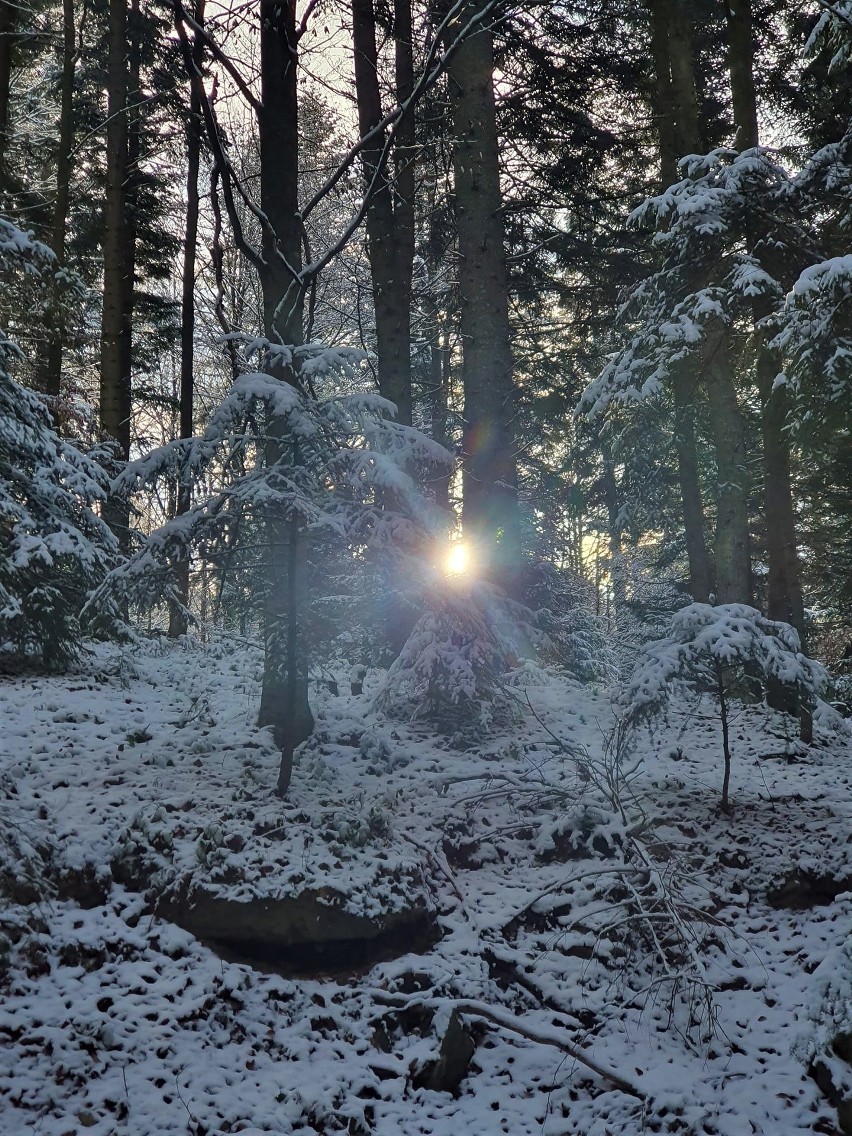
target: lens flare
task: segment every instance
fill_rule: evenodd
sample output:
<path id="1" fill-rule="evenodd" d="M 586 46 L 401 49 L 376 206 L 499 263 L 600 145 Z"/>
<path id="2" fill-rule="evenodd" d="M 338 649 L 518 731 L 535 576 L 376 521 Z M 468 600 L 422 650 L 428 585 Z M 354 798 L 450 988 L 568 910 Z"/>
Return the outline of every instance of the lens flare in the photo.
<path id="1" fill-rule="evenodd" d="M 451 546 L 446 559 L 446 566 L 448 574 L 457 576 L 467 573 L 470 569 L 470 562 L 469 551 L 466 545 L 458 541 Z"/>

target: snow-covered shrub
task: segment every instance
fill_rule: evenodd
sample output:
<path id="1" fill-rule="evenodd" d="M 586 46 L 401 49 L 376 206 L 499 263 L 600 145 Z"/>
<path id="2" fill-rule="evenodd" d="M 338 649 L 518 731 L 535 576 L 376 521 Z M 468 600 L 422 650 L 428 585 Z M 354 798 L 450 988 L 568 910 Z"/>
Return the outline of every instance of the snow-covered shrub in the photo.
<path id="1" fill-rule="evenodd" d="M 108 479 L 98 462 L 58 435 L 43 399 L 17 382 L 11 372 L 24 361 L 22 353 L 0 328 L 0 650 L 34 658 L 50 668 L 64 665 L 76 655 L 82 631 L 80 615 L 90 591 L 98 585 L 117 560 L 117 543 L 92 506 L 106 497 Z M 0 273 L 43 281 L 47 288 L 58 270 L 53 252 L 0 216 Z"/>
<path id="2" fill-rule="evenodd" d="M 465 586 L 457 579 L 445 580 L 436 573 L 425 599 L 426 613 L 420 617 L 388 674 L 387 682 L 375 701 L 378 709 L 393 715 L 427 720 L 459 743 L 476 741 L 485 735 L 496 721 L 504 721 L 512 714 L 515 701 L 504 692 L 503 677 L 529 651 L 531 636 L 535 636 L 530 609 L 511 601 L 481 580 Z"/>
<path id="3" fill-rule="evenodd" d="M 838 1105 L 843 1101 L 847 1110 L 852 1106 L 852 938 L 848 938 L 843 944 L 829 953 L 815 970 L 811 1012 L 813 1028 L 798 1039 L 795 1049 L 798 1056 L 809 1065 L 821 1086 Z"/>
<path id="4" fill-rule="evenodd" d="M 540 635 L 540 651 L 546 660 L 563 668 L 583 683 L 609 677 L 612 664 L 612 655 L 605 622 L 595 612 L 595 597 L 592 585 L 569 570 L 558 568 L 548 561 L 537 561 L 527 567 L 524 574 L 525 599 L 533 614 L 532 619 Z"/>
<path id="5" fill-rule="evenodd" d="M 729 809 L 728 793 L 730 777 L 729 698 L 764 697 L 769 684 L 779 684 L 794 693 L 801 708 L 814 708 L 829 681 L 824 667 L 803 655 L 797 631 L 788 624 L 767 619 L 756 609 L 744 604 L 711 605 L 694 602 L 674 614 L 667 635 L 644 646 L 626 693 L 628 721 L 635 724 L 658 716 L 678 688 L 710 693 L 716 698 L 722 729 L 725 768 L 721 804 L 724 811 Z"/>
<path id="6" fill-rule="evenodd" d="M 0 905 L 7 900 L 21 904 L 31 904 L 48 897 L 52 889 L 49 879 L 49 864 L 53 851 L 46 832 L 34 831 L 30 815 L 21 806 L 18 783 L 9 773 L 3 772 L 0 776 Z"/>

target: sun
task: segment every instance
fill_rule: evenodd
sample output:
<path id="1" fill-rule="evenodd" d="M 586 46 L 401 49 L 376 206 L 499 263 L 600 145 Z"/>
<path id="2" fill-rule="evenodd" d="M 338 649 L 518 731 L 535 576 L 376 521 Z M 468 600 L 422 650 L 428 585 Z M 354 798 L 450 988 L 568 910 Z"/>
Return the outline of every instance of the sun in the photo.
<path id="1" fill-rule="evenodd" d="M 451 546 L 447 555 L 446 562 L 446 567 L 448 574 L 457 576 L 463 575 L 469 571 L 470 567 L 470 559 L 468 546 L 461 542 L 455 542 Z"/>

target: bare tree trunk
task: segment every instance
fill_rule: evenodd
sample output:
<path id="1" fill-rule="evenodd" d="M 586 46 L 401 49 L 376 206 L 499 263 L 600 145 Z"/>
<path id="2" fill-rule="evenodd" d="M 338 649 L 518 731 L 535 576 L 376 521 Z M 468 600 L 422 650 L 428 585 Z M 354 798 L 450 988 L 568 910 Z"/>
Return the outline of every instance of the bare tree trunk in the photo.
<path id="1" fill-rule="evenodd" d="M 619 495 L 615 467 L 610 447 L 605 437 L 599 437 L 599 443 L 601 450 L 603 466 L 603 493 L 608 519 L 610 554 L 610 571 L 613 605 L 616 622 L 623 612 L 627 601 L 627 575 L 623 548 L 624 536 L 619 516 Z"/>
<path id="2" fill-rule="evenodd" d="M 202 136 L 200 96 L 195 82 L 190 84 L 187 130 L 187 163 L 185 233 L 183 253 L 181 310 L 180 412 L 179 435 L 182 439 L 192 438 L 194 430 L 194 393 L 195 277 L 200 196 L 198 186 Z M 176 580 L 179 600 L 184 610 L 188 606 L 190 561 L 188 555 L 176 564 Z M 187 617 L 181 607 L 173 606 L 170 611 L 169 634 L 174 638 L 187 632 Z M 176 515 L 184 515 L 190 509 L 192 485 L 188 480 L 181 480 L 177 490 Z M 200 70 L 203 59 L 203 41 L 197 34 L 193 46 L 193 64 Z M 203 25 L 205 0 L 196 0 L 193 17 L 198 25 Z"/>
<path id="3" fill-rule="evenodd" d="M 412 407 L 410 349 L 411 276 L 414 245 L 414 235 L 412 155 L 396 154 L 396 166 L 406 186 L 394 185 L 389 175 L 387 155 L 383 153 L 386 137 L 383 132 L 361 154 L 366 191 L 371 193 L 366 215 L 367 249 L 371 270 L 380 393 L 397 405 L 399 421 L 410 425 Z M 360 134 L 363 138 L 383 119 L 377 65 L 376 29 L 373 0 L 352 0 L 354 63 Z M 410 93 L 413 83 L 410 36 L 410 7 L 405 21 L 406 0 L 395 0 L 395 13 L 408 37 L 408 44 L 397 41 L 397 96 Z M 410 134 L 414 121 L 403 122 L 403 135 Z M 394 189 L 398 195 L 395 208 Z"/>
<path id="4" fill-rule="evenodd" d="M 713 570 L 705 536 L 704 508 L 699 475 L 695 421 L 695 400 L 697 396 L 694 382 L 687 373 L 678 368 L 673 377 L 674 403 L 675 407 L 674 438 L 678 462 L 678 471 L 687 555 L 690 573 L 690 593 L 697 602 L 707 602 L 713 590 Z"/>
<path id="5" fill-rule="evenodd" d="M 270 341 L 288 345 L 301 344 L 304 294 L 301 282 L 296 278 L 301 266 L 301 225 L 298 210 L 298 132 L 296 0 L 261 0 L 261 106 L 258 113 L 261 168 L 261 208 L 269 223 L 263 234 L 263 263 L 261 267 L 265 334 Z M 267 588 L 264 627 L 265 661 L 259 723 L 271 726 L 282 756 L 277 791 L 283 796 L 289 785 L 295 748 L 310 735 L 314 725 L 308 698 L 308 649 L 300 628 L 307 598 L 308 576 L 308 537 L 300 528 L 298 516 L 271 510 L 266 519 L 268 545 Z M 268 423 L 267 465 L 297 466 L 300 460 L 298 443 L 280 420 Z M 284 382 L 299 387 L 297 372 L 279 362 L 273 362 L 272 371 Z"/>
<path id="6" fill-rule="evenodd" d="M 707 332 L 704 351 L 704 380 L 709 405 L 717 468 L 716 591 L 716 603 L 750 603 L 752 599 L 748 502 L 748 476 L 742 418 L 733 381 L 728 328 Z"/>
<path id="7" fill-rule="evenodd" d="M 693 70 L 691 37 L 680 0 L 650 0 L 652 47 L 656 77 L 655 110 L 658 126 L 662 188 L 666 188 L 677 180 L 677 161 L 685 153 L 698 148 L 700 135 L 698 109 Z M 690 578 L 690 593 L 696 601 L 707 602 L 713 589 L 713 572 L 705 534 L 704 508 L 700 482 L 695 424 L 697 391 L 694 378 L 681 367 L 675 367 L 673 377 L 673 391 L 675 411 L 674 432 L 685 539 Z"/>
<path id="8" fill-rule="evenodd" d="M 448 449 L 451 445 L 448 420 L 449 410 L 450 353 L 443 341 L 440 314 L 434 297 L 430 296 L 426 301 L 429 324 L 429 376 L 428 403 L 430 411 L 431 435 L 434 440 Z M 435 502 L 441 509 L 450 510 L 450 488 L 452 473 L 438 470 L 433 483 Z"/>
<path id="9" fill-rule="evenodd" d="M 722 793 L 720 803 L 720 810 L 726 814 L 730 814 L 731 810 L 729 795 L 731 768 L 731 758 L 727 693 L 725 685 L 725 676 L 723 668 L 717 663 L 715 668 L 716 676 L 716 693 L 719 707 L 722 731 L 724 767 Z"/>
<path id="10" fill-rule="evenodd" d="M 127 48 L 127 0 L 109 0 L 109 15 L 107 91 L 108 98 L 106 192 L 105 196 L 103 252 L 104 266 L 100 364 L 100 423 L 103 434 L 114 442 L 116 457 L 122 461 L 128 460 L 130 445 L 131 391 L 132 300 L 133 282 L 128 275 L 127 251 L 129 236 L 127 211 L 128 145 L 127 97 L 128 91 Z M 104 505 L 104 517 L 126 549 L 129 539 L 129 506 L 125 500 L 111 496 Z"/>
<path id="11" fill-rule="evenodd" d="M 759 138 L 756 97 L 753 74 L 754 47 L 751 0 L 738 0 L 732 5 L 729 0 L 724 0 L 728 33 L 728 60 L 731 82 L 733 108 L 736 131 L 735 148 L 741 151 L 759 145 Z"/>
<path id="12" fill-rule="evenodd" d="M 74 133 L 73 108 L 74 84 L 77 57 L 74 0 L 63 0 L 63 45 L 60 87 L 60 108 L 59 135 L 56 156 L 56 193 L 52 229 L 52 247 L 60 264 L 65 263 L 68 219 L 70 200 L 71 161 Z M 46 317 L 48 340 L 48 348 L 41 383 L 42 388 L 49 397 L 56 398 L 60 395 L 65 327 L 60 311 L 50 310 Z"/>
<path id="13" fill-rule="evenodd" d="M 415 250 L 415 160 L 416 128 L 415 111 L 413 107 L 399 124 L 393 152 L 395 185 L 394 206 L 394 228 L 396 240 L 397 279 L 399 292 L 401 339 L 399 363 L 400 384 L 404 407 L 408 412 L 399 420 L 410 423 L 412 419 L 413 398 L 411 374 L 411 322 L 413 270 Z M 414 60 L 412 18 L 412 0 L 394 0 L 395 80 L 397 103 L 402 106 L 411 96 L 414 89 Z"/>
<path id="14" fill-rule="evenodd" d="M 764 501 L 767 538 L 768 582 L 767 612 L 770 618 L 789 622 L 796 627 L 804 642 L 804 607 L 797 551 L 796 526 L 791 483 L 791 453 L 785 429 L 788 411 L 788 400 L 785 388 L 774 389 L 774 380 L 781 368 L 778 355 L 769 348 L 762 322 L 772 311 L 772 300 L 760 297 L 752 304 L 757 354 L 756 379 L 762 410 Z M 737 128 L 736 147 L 743 150 L 760 144 L 753 70 L 754 44 L 750 0 L 739 0 L 734 7 L 726 2 L 729 44 L 729 58 L 735 123 Z M 756 232 L 747 235 L 750 253 L 760 256 Z"/>
<path id="15" fill-rule="evenodd" d="M 651 46 L 655 77 L 653 94 L 654 112 L 657 129 L 660 165 L 660 184 L 663 189 L 671 186 L 677 179 L 677 163 L 680 156 L 676 144 L 676 134 L 674 100 L 671 77 L 671 64 L 669 39 L 671 24 L 671 0 L 647 0 L 651 19 Z"/>
<path id="16" fill-rule="evenodd" d="M 767 542 L 768 579 L 767 612 L 770 618 L 791 623 L 797 630 L 804 648 L 805 642 L 804 600 L 797 549 L 796 523 L 792 489 L 792 464 L 790 446 L 785 430 L 789 408 L 785 387 L 775 388 L 774 380 L 781 368 L 777 353 L 771 350 L 763 322 L 773 309 L 771 299 L 758 297 L 752 303 L 756 350 L 756 381 L 760 399 L 763 452 L 764 502 Z M 740 0 L 733 6 L 726 0 L 730 69 L 734 116 L 737 129 L 735 147 L 740 150 L 758 146 L 760 141 L 754 75 L 755 48 L 752 19 L 751 0 Z M 812 734 L 812 720 L 809 712 L 803 708 L 800 713 L 802 738 L 810 742 Z M 751 231 L 747 236 L 750 253 L 760 256 L 757 235 Z M 789 702 L 783 695 L 770 691 L 771 701 L 780 705 Z"/>
<path id="17" fill-rule="evenodd" d="M 491 31 L 484 27 L 465 38 L 449 65 L 454 143 L 453 168 L 459 258 L 465 430 L 463 460 L 464 480 L 463 521 L 465 533 L 474 545 L 483 573 L 512 594 L 520 594 L 522 579 L 522 556 L 515 448 L 515 398 L 508 309 L 508 290 L 503 237 L 497 132 L 493 80 L 493 48 Z M 481 9 L 474 0 L 463 9 L 459 22 L 464 27 Z"/>

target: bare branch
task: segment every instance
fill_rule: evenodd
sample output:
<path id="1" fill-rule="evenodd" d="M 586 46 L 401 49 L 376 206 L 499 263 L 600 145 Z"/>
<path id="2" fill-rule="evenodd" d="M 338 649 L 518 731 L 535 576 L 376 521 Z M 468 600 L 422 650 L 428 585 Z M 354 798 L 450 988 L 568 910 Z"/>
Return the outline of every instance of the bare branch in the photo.
<path id="1" fill-rule="evenodd" d="M 307 219 L 316 207 L 338 183 L 364 149 L 368 148 L 385 135 L 385 140 L 377 167 L 381 170 L 393 145 L 400 121 L 407 116 L 422 97 L 438 80 L 455 52 L 464 40 L 482 25 L 486 19 L 502 5 L 505 0 L 489 0 L 483 7 L 455 37 L 438 59 L 438 53 L 446 30 L 463 9 L 468 0 L 456 0 L 438 27 L 419 78 L 407 100 L 399 104 L 356 142 L 335 170 L 307 203 L 302 211 L 303 219 Z M 365 195 L 354 232 L 363 219 L 370 193 L 375 192 L 374 179 Z M 328 262 L 323 258 L 322 268 Z"/>
<path id="2" fill-rule="evenodd" d="M 180 0 L 162 0 L 173 13 L 175 20 L 189 26 L 196 35 L 201 38 L 213 57 L 218 61 L 230 76 L 245 99 L 256 113 L 262 108 L 260 102 L 252 92 L 248 84 L 234 64 L 216 43 L 208 31 L 187 12 Z"/>
<path id="3" fill-rule="evenodd" d="M 176 14 L 175 25 L 180 43 L 181 51 L 190 81 L 195 88 L 201 108 L 208 139 L 215 162 L 221 173 L 221 184 L 226 207 L 237 247 L 255 267 L 259 268 L 264 263 L 260 254 L 245 237 L 233 195 L 234 184 L 249 208 L 255 211 L 237 179 L 223 145 L 222 135 L 217 122 L 212 102 L 204 87 L 202 74 L 195 61 L 185 26 Z"/>
<path id="4" fill-rule="evenodd" d="M 642 1100 L 646 1099 L 646 1094 L 628 1079 L 589 1056 L 586 1051 L 569 1040 L 562 1031 L 542 1026 L 532 1028 L 510 1013 L 496 1009 L 483 1002 L 467 999 L 425 998 L 392 994 L 384 991 L 374 990 L 369 993 L 378 1001 L 396 1007 L 406 1009 L 413 1007 L 438 1010 L 449 1007 L 461 1013 L 481 1018 L 533 1042 L 556 1048 L 625 1093 Z"/>
<path id="5" fill-rule="evenodd" d="M 307 31 L 308 23 L 313 12 L 317 5 L 318 0 L 309 0 L 299 25 L 296 32 L 296 38 L 297 44 Z"/>

